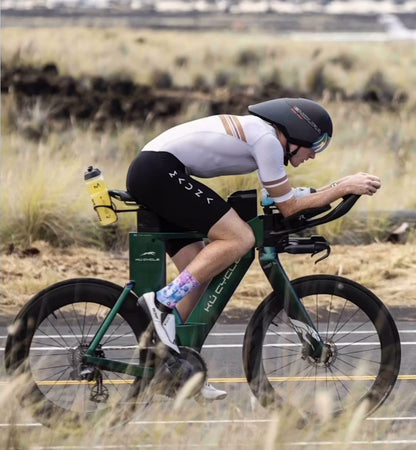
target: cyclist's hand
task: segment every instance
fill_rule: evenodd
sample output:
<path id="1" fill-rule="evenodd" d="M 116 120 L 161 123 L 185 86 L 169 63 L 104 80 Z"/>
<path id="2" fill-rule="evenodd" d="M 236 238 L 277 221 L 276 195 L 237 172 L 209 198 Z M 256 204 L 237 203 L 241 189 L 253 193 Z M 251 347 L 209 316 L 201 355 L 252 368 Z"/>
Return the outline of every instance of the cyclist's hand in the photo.
<path id="1" fill-rule="evenodd" d="M 347 189 L 351 194 L 364 195 L 374 195 L 381 186 L 381 182 L 380 178 L 374 175 L 369 174 L 365 173 L 358 173 L 344 178 L 342 182 L 346 184 Z"/>

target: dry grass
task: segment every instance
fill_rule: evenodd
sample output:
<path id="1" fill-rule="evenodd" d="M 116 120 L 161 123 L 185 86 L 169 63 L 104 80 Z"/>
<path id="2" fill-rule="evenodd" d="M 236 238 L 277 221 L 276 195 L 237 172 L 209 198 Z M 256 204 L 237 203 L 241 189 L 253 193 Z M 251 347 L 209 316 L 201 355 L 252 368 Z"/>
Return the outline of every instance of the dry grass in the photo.
<path id="1" fill-rule="evenodd" d="M 69 247 L 64 249 L 51 246 L 43 242 L 35 242 L 33 248 L 39 249 L 39 253 L 32 256 L 25 256 L 18 252 L 8 255 L 4 253 L 0 254 L 2 297 L 0 308 L 0 315 L 14 315 L 33 295 L 52 283 L 71 278 L 88 277 L 106 279 L 123 286 L 129 278 L 128 269 L 128 257 L 126 252 L 112 253 L 102 251 L 96 248 Z M 332 253 L 329 258 L 315 265 L 309 255 L 282 255 L 282 262 L 291 279 L 306 275 L 320 273 L 339 274 L 363 284 L 372 290 L 389 306 L 393 307 L 411 305 L 416 301 L 416 281 L 414 275 L 416 268 L 416 244 L 399 245 L 387 244 L 374 244 L 365 246 L 333 246 Z M 270 291 L 270 287 L 256 260 L 226 310 L 230 316 L 235 316 L 240 309 L 253 311 L 260 302 Z M 177 273 L 169 261 L 169 277 Z"/>
<path id="2" fill-rule="evenodd" d="M 260 88 L 264 80 L 275 74 L 282 85 L 302 91 L 323 80 L 327 87 L 322 92 L 322 101 L 334 117 L 335 135 L 331 149 L 297 170 L 289 169 L 293 185 L 324 185 L 349 173 L 364 171 L 380 175 L 384 188 L 373 198 L 362 199 L 354 210 L 361 211 L 416 209 L 416 180 L 414 176 L 416 135 L 416 123 L 414 90 L 416 61 L 407 42 L 365 44 L 315 43 L 306 46 L 301 43 L 280 41 L 267 34 L 245 34 L 222 32 L 220 38 L 210 32 L 193 33 L 124 29 L 75 28 L 65 27 L 59 30 L 60 39 L 54 39 L 56 30 L 43 28 L 5 28 L 1 30 L 2 60 L 8 64 L 42 64 L 54 61 L 62 73 L 79 77 L 83 75 L 128 76 L 137 81 L 152 84 L 151 77 L 155 70 L 171 72 L 174 84 L 191 86 L 193 80 L 202 75 L 211 86 L 219 73 L 229 73 L 237 83 Z M 46 239 L 56 243 L 97 243 L 104 237 L 94 224 L 94 216 L 82 179 L 85 168 L 92 164 L 103 169 L 109 188 L 124 188 L 127 169 L 134 156 L 145 143 L 169 125 L 165 123 L 147 123 L 98 133 L 87 129 L 75 128 L 60 132 L 49 130 L 43 105 L 38 101 L 32 110 L 19 114 L 10 95 L 2 99 L 1 208 L 1 238 L 3 249 L 6 244 L 28 245 L 36 239 Z M 410 99 L 399 108 L 374 110 L 365 104 L 326 100 L 326 93 L 333 83 L 346 94 L 360 93 L 370 78 L 381 69 L 386 83 L 398 94 L 405 91 Z M 225 197 L 234 190 L 259 186 L 254 174 L 249 177 L 228 177 L 208 182 Z M 196 101 L 172 121 L 176 123 L 200 117 L 206 113 Z M 22 130 L 47 130 L 39 142 L 29 139 Z M 132 227 L 132 220 L 121 222 L 120 233 Z M 336 234 L 341 231 L 339 222 L 328 230 Z M 114 239 L 110 237 L 109 245 L 114 245 Z"/>
<path id="3" fill-rule="evenodd" d="M 399 113 L 387 110 L 373 111 L 366 105 L 327 101 L 324 89 L 323 100 L 334 116 L 336 135 L 331 149 L 306 166 L 289 174 L 294 184 L 319 186 L 354 171 L 370 171 L 382 176 L 384 187 L 375 198 L 361 200 L 357 209 L 363 211 L 382 209 L 414 209 L 416 205 L 415 152 L 416 137 L 415 92 L 416 60 L 411 43 L 371 44 L 308 44 L 279 41 L 268 35 L 253 34 L 156 32 L 148 30 L 69 28 L 62 27 L 57 40 L 55 29 L 2 28 L 1 33 L 2 60 L 8 64 L 33 64 L 56 63 L 61 73 L 78 77 L 84 75 L 127 76 L 138 82 L 152 84 L 155 70 L 169 71 L 176 86 L 191 86 L 197 81 L 215 85 L 220 80 L 258 86 L 265 80 L 277 79 L 286 86 L 303 91 L 323 78 L 329 89 L 342 91 L 349 95 L 360 91 L 375 72 L 381 70 L 397 92 L 408 92 L 409 100 Z M 1 253 L 1 315 L 13 314 L 36 292 L 57 281 L 78 276 L 104 278 L 122 285 L 129 278 L 126 253 L 106 253 L 94 248 L 78 247 L 82 243 L 98 243 L 104 237 L 99 230 L 82 179 L 85 168 L 92 163 L 103 169 L 108 185 L 113 188 L 123 188 L 128 165 L 140 147 L 163 128 L 163 124 L 139 125 L 100 134 L 76 128 L 61 133 L 51 132 L 37 144 L 16 132 L 16 123 L 23 120 L 38 128 L 46 126 L 41 104 L 19 117 L 10 99 L 2 99 L 1 207 L 1 237 L 3 248 L 15 243 L 21 251 L 31 246 L 41 251 L 30 257 L 16 250 L 10 254 Z M 247 396 L 237 394 L 227 403 L 203 407 L 189 400 L 175 411 L 170 403 L 138 413 L 137 420 L 200 420 L 221 419 L 228 422 L 212 424 L 135 424 L 117 429 L 87 423 L 73 431 L 61 423 L 52 429 L 43 428 L 21 429 L 19 424 L 31 420 L 28 410 L 20 408 L 17 401 L 24 380 L 9 381 L 2 377 L 0 408 L 4 413 L 2 421 L 11 425 L 0 433 L 0 449 L 21 449 L 57 445 L 92 447 L 103 445 L 118 447 L 158 446 L 177 449 L 197 447 L 271 449 L 288 447 L 291 442 L 337 441 L 333 448 L 350 448 L 353 440 L 373 440 L 395 435 L 390 424 L 373 426 L 361 422 L 359 414 L 298 430 L 292 413 L 286 410 L 273 414 L 262 409 Z M 283 256 L 285 266 L 292 278 L 311 273 L 339 273 L 368 285 L 389 305 L 411 304 L 415 297 L 416 249 L 414 243 L 403 246 L 375 244 L 367 247 L 334 247 L 330 258 L 315 267 L 308 256 Z M 254 264 L 228 309 L 244 308 L 252 310 L 271 289 Z M 256 176 L 224 178 L 212 182 L 222 194 L 256 185 Z M 181 121 L 195 118 L 205 113 L 195 104 L 175 120 Z M 62 249 L 37 240 L 48 236 L 71 245 Z M 122 223 L 118 233 L 124 236 L 133 223 L 128 219 Z M 248 417 L 265 423 L 238 422 Z M 119 248 L 126 242 L 121 238 Z"/>
<path id="4" fill-rule="evenodd" d="M 286 41 L 267 33 L 252 32 L 238 33 L 225 31 L 184 32 L 118 28 L 59 27 L 59 40 L 55 28 L 7 28 L 1 29 L 2 45 L 2 60 L 8 63 L 25 62 L 37 65 L 55 61 L 62 73 L 77 76 L 99 74 L 103 76 L 124 75 L 142 83 L 152 84 L 151 76 L 155 71 L 170 72 L 176 86 L 190 86 L 198 75 L 203 76 L 211 85 L 219 73 L 230 74 L 233 82 L 243 84 L 257 84 L 260 80 L 271 79 L 278 74 L 279 80 L 283 85 L 304 91 L 319 66 L 324 66 L 323 77 L 350 94 L 361 89 L 369 78 L 378 70 L 382 70 L 385 78 L 401 89 L 406 90 L 413 85 L 416 61 L 412 54 L 412 42 L 371 43 L 307 43 Z"/>
<path id="5" fill-rule="evenodd" d="M 411 428 L 406 426 L 392 431 L 390 422 L 374 423 L 363 421 L 363 412 L 360 408 L 332 419 L 325 417 L 325 404 L 329 399 L 321 398 L 321 408 L 315 420 L 300 426 L 299 415 L 288 405 L 277 411 L 268 411 L 260 407 L 258 403 L 248 395 L 236 395 L 230 400 L 203 405 L 191 399 L 178 402 L 168 400 L 154 403 L 144 408 L 139 407 L 131 423 L 110 425 L 117 410 L 95 422 L 85 421 L 78 426 L 72 426 L 62 421 L 58 421 L 49 428 L 39 426 L 21 427 L 26 423 L 37 424 L 30 416 L 30 410 L 20 408 L 19 403 L 23 386 L 26 381 L 22 376 L 12 381 L 3 379 L 0 400 L 0 406 L 3 410 L 2 423 L 9 424 L 0 435 L 0 447 L 6 450 L 60 448 L 168 448 L 178 449 L 201 448 L 272 450 L 309 445 L 319 442 L 325 442 L 325 448 L 334 449 L 346 449 L 358 448 L 354 442 L 361 442 L 360 448 L 372 448 L 371 442 L 392 439 L 399 439 L 412 433 Z M 394 414 L 392 407 L 386 407 L 386 414 Z"/>

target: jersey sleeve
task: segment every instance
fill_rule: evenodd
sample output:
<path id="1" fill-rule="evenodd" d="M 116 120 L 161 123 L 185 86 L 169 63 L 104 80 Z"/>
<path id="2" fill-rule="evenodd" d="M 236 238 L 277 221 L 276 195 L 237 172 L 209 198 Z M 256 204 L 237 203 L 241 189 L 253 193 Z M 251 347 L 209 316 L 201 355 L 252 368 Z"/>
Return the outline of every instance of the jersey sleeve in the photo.
<path id="1" fill-rule="evenodd" d="M 255 158 L 258 169 L 258 173 L 260 181 L 263 187 L 267 189 L 277 187 L 282 185 L 288 181 L 288 179 L 284 164 L 284 151 L 279 141 L 272 134 L 268 133 L 260 138 L 253 147 L 253 157 Z M 289 200 L 293 195 L 292 189 L 279 197 L 272 199 L 277 203 L 283 202 Z"/>

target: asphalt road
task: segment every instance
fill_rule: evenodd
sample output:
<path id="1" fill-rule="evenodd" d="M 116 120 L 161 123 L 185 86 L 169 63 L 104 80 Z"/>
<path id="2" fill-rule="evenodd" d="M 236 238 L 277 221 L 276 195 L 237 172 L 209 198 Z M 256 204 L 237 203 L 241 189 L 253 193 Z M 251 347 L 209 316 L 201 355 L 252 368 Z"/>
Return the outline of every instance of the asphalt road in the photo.
<path id="1" fill-rule="evenodd" d="M 254 422 L 267 424 L 271 420 L 253 397 L 245 380 L 242 364 L 242 345 L 245 327 L 241 325 L 227 325 L 219 324 L 214 327 L 202 351 L 202 355 L 207 363 L 210 382 L 219 388 L 227 390 L 229 395 L 223 402 L 225 411 L 229 405 L 237 406 L 242 412 L 243 417 L 237 419 L 241 422 Z M 379 410 L 367 420 L 370 426 L 382 421 L 390 429 L 396 429 L 398 424 L 403 425 L 400 432 L 400 439 L 407 444 L 416 448 L 416 396 L 415 392 L 416 370 L 416 325 L 412 322 L 398 322 L 397 325 L 400 333 L 402 345 L 402 365 L 398 381 L 390 396 Z M 199 425 L 220 423 L 225 423 L 230 419 L 218 417 L 218 408 L 212 418 L 208 412 Z M 0 329 L 0 358 L 3 362 L 4 349 L 7 329 L 3 326 Z M 387 442 L 381 441 L 371 445 L 396 445 L 398 441 L 393 439 Z M 41 426 L 33 421 L 29 421 L 20 425 L 30 427 Z M 138 418 L 133 420 L 133 424 L 154 423 L 151 421 L 144 421 Z M 9 426 L 5 423 L 0 423 L 0 428 Z M 0 382 L 5 384 L 8 380 Z"/>

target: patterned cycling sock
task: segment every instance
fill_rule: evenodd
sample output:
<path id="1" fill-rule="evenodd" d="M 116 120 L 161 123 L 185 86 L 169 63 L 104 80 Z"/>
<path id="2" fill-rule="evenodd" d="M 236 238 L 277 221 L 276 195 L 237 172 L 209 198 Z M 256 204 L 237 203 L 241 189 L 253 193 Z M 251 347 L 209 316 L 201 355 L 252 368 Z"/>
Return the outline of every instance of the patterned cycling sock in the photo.
<path id="1" fill-rule="evenodd" d="M 177 303 L 185 297 L 189 293 L 199 286 L 200 284 L 187 269 L 180 273 L 178 277 L 174 279 L 171 283 L 155 293 L 158 301 L 164 305 L 170 308 L 174 309 Z"/>

